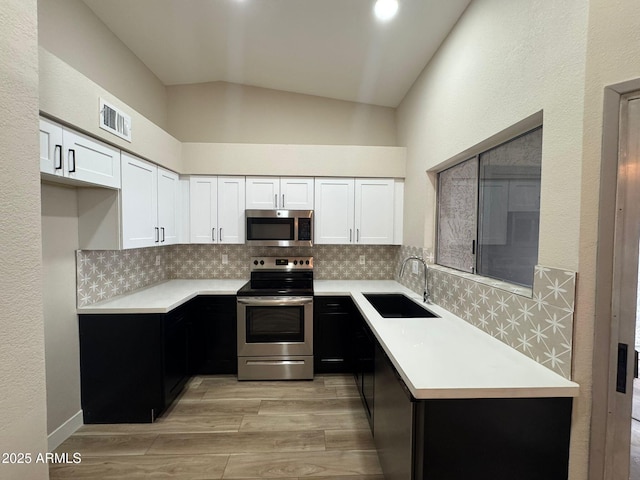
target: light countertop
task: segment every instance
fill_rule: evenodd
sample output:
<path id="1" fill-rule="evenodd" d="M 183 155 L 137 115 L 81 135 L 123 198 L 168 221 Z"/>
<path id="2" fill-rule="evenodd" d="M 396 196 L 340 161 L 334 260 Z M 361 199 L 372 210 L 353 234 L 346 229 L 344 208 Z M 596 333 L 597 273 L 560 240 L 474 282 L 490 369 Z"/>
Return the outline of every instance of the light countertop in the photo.
<path id="1" fill-rule="evenodd" d="M 248 279 L 207 279 L 197 280 L 178 279 L 170 280 L 90 305 L 77 308 L 77 314 L 113 314 L 136 313 L 166 313 L 179 306 L 198 295 L 234 295 L 246 283 Z"/>
<path id="2" fill-rule="evenodd" d="M 353 300 L 414 397 L 418 399 L 449 398 L 520 398 L 543 397 L 574 397 L 578 395 L 579 386 L 550 370 L 437 305 L 428 306 L 439 318 L 384 319 L 364 298 L 363 293 L 402 293 L 421 303 L 421 297 L 393 280 L 353 281 L 314 280 L 314 295 L 349 295 Z M 247 280 L 172 280 L 109 300 L 77 309 L 79 314 L 102 313 L 165 313 L 198 295 L 234 294 Z"/>

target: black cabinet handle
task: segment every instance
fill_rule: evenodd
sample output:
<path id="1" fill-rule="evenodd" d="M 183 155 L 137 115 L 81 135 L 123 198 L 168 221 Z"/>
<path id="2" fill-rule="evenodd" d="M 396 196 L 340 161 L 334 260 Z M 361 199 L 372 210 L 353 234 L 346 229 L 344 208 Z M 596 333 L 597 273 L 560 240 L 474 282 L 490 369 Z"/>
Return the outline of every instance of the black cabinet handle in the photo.
<path id="1" fill-rule="evenodd" d="M 55 145 L 54 152 L 54 166 L 55 170 L 63 169 L 62 168 L 62 146 L 60 145 Z"/>
<path id="2" fill-rule="evenodd" d="M 157 227 L 155 227 L 155 243 L 158 243 L 159 241 L 159 228 Z"/>
<path id="3" fill-rule="evenodd" d="M 161 237 L 161 242 L 165 242 L 165 228 L 163 227 L 160 228 L 162 236 Z"/>
<path id="4" fill-rule="evenodd" d="M 69 149 L 69 155 L 70 153 L 69 162 L 70 164 L 69 173 L 74 173 L 76 170 L 76 161 L 75 150 L 73 149 Z M 71 163 L 74 166 L 72 167 L 71 168 Z"/>

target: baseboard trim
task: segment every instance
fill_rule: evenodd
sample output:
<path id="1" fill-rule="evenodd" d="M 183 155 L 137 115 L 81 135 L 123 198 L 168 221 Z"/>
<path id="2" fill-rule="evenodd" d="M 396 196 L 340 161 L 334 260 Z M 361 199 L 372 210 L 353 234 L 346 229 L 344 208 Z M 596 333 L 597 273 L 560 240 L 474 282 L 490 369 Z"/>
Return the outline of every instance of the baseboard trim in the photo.
<path id="1" fill-rule="evenodd" d="M 48 451 L 51 452 L 53 451 L 83 425 L 83 412 L 80 410 L 66 421 L 48 436 Z"/>

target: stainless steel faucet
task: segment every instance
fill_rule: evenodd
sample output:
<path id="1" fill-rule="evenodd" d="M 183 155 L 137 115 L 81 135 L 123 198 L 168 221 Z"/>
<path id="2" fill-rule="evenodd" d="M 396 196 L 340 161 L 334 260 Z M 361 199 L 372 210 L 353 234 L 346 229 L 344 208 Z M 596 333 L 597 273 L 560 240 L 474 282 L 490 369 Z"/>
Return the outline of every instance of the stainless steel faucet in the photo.
<path id="1" fill-rule="evenodd" d="M 424 281 L 423 302 L 430 304 L 432 303 L 430 297 L 428 286 L 428 269 L 427 264 L 422 257 L 414 256 L 410 256 L 404 259 L 400 270 L 399 277 L 403 277 L 404 270 L 406 265 L 409 260 L 415 260 L 421 262 L 424 267 Z"/>

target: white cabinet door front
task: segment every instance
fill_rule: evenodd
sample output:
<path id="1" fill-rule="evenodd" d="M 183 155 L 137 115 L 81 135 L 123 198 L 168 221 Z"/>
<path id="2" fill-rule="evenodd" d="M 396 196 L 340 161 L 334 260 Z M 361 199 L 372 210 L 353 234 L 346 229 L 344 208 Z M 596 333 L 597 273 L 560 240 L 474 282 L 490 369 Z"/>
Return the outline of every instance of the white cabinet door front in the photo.
<path id="1" fill-rule="evenodd" d="M 174 172 L 158 167 L 158 226 L 160 230 L 160 245 L 174 244 L 178 242 L 179 224 L 180 189 L 179 176 Z"/>
<path id="2" fill-rule="evenodd" d="M 64 129 L 63 134 L 65 169 L 65 176 L 78 180 L 113 188 L 120 188 L 120 151 L 94 139 L 69 130 Z"/>
<path id="3" fill-rule="evenodd" d="M 243 244 L 245 241 L 245 181 L 244 177 L 218 177 L 218 239 L 219 243 L 232 244 Z"/>
<path id="4" fill-rule="evenodd" d="M 41 118 L 40 121 L 40 171 L 44 173 L 62 176 L 64 172 L 63 163 L 63 130 L 61 126 Z"/>
<path id="5" fill-rule="evenodd" d="M 314 210 L 314 178 L 281 178 L 280 183 L 280 203 L 281 207 L 290 210 Z"/>
<path id="6" fill-rule="evenodd" d="M 354 180 L 338 178 L 315 178 L 315 206 L 314 216 L 315 244 L 349 244 L 354 242 Z"/>
<path id="7" fill-rule="evenodd" d="M 277 177 L 246 177 L 246 209 L 271 209 L 282 208 L 280 196 L 280 179 Z"/>
<path id="8" fill-rule="evenodd" d="M 217 220 L 217 177 L 194 177 L 190 178 L 190 234 L 191 243 L 218 243 Z"/>
<path id="9" fill-rule="evenodd" d="M 158 244 L 160 240 L 160 232 L 158 227 L 157 216 L 158 209 L 157 202 L 157 166 L 124 153 L 122 153 L 122 220 L 123 248 L 136 248 L 152 246 Z"/>
<path id="10" fill-rule="evenodd" d="M 355 242 L 362 244 L 393 244 L 394 234 L 394 181 L 390 179 L 355 179 L 355 225 L 356 233 Z"/>

